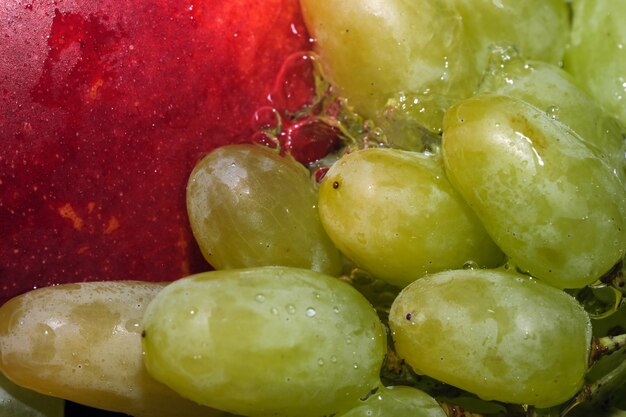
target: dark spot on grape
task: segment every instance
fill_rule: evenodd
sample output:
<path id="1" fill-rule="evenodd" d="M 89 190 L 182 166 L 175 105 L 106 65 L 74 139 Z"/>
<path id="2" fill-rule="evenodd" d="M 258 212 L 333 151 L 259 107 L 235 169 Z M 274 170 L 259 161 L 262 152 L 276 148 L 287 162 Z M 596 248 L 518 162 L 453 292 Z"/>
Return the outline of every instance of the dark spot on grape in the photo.
<path id="1" fill-rule="evenodd" d="M 406 320 L 410 321 L 412 319 L 412 315 L 411 313 L 407 313 L 405 317 L 406 317 Z"/>
<path id="2" fill-rule="evenodd" d="M 146 332 L 144 329 L 141 333 L 141 337 L 144 338 L 146 337 Z"/>
<path id="3" fill-rule="evenodd" d="M 332 186 L 334 189 L 338 189 L 340 185 L 339 182 L 335 181 L 334 181 L 332 185 Z"/>

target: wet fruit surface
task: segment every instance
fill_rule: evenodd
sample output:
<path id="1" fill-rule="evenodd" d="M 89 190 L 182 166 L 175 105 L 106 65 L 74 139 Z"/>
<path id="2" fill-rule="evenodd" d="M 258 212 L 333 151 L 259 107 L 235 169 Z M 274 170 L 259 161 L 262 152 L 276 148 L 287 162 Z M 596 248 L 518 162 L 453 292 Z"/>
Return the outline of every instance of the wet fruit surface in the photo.
<path id="1" fill-rule="evenodd" d="M 185 214 L 184 189 L 188 175 L 199 158 L 221 144 L 249 141 L 252 136 L 254 111 L 268 104 L 268 97 L 284 60 L 295 52 L 311 48 L 302 23 L 297 2 L 284 0 L 252 1 L 191 0 L 103 1 L 84 1 L 6 2 L 0 9 L 0 173 L 0 302 L 29 289 L 62 282 L 114 279 L 170 280 L 208 268 L 193 241 Z M 302 83 L 300 97 L 308 95 L 308 86 Z"/>

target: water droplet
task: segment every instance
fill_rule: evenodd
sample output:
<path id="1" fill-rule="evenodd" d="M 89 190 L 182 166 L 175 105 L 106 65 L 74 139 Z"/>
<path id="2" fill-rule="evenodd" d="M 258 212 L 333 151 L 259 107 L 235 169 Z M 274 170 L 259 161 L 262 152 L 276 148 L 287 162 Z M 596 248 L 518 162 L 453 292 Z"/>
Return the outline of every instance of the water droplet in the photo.
<path id="1" fill-rule="evenodd" d="M 140 325 L 139 321 L 135 320 L 128 320 L 125 324 L 125 328 L 128 332 L 135 333 L 139 333 L 140 331 Z"/>
<path id="2" fill-rule="evenodd" d="M 290 304 L 286 306 L 287 312 L 290 314 L 295 314 L 296 310 L 295 306 L 291 304 Z"/>
<path id="3" fill-rule="evenodd" d="M 335 312 L 336 314 L 339 313 L 340 310 L 339 309 L 336 305 L 335 307 L 333 307 L 334 314 Z"/>
<path id="4" fill-rule="evenodd" d="M 550 106 L 547 110 L 546 108 L 546 113 L 550 118 L 554 120 L 558 120 L 559 116 L 560 108 L 557 106 Z"/>
<path id="5" fill-rule="evenodd" d="M 258 294 L 255 296 L 255 300 L 260 303 L 263 303 L 265 300 L 265 296 L 262 294 Z"/>
<path id="6" fill-rule="evenodd" d="M 273 306 L 270 310 L 271 314 L 274 315 L 278 315 L 278 309 L 274 307 Z"/>
<path id="7" fill-rule="evenodd" d="M 192 309 L 189 310 L 189 314 L 193 316 L 194 315 L 197 313 L 197 310 L 192 308 Z"/>
<path id="8" fill-rule="evenodd" d="M 358 363 L 354 362 L 356 363 L 353 363 L 353 367 L 354 369 L 358 369 L 359 366 Z"/>
<path id="9" fill-rule="evenodd" d="M 330 358 L 330 359 L 332 363 L 336 363 L 337 361 L 337 357 L 334 355 L 333 354 Z"/>
<path id="10" fill-rule="evenodd" d="M 308 307 L 306 311 L 306 316 L 309 317 L 313 317 L 317 314 L 315 309 L 311 307 Z"/>
<path id="11" fill-rule="evenodd" d="M 319 366 L 323 366 L 325 363 L 325 361 L 321 358 L 318 359 L 318 364 Z"/>
<path id="12" fill-rule="evenodd" d="M 351 341 L 351 336 L 347 336 L 346 339 L 346 344 L 351 344 L 352 340 Z"/>
<path id="13" fill-rule="evenodd" d="M 477 263 L 473 261 L 468 261 L 463 265 L 463 269 L 467 270 L 471 270 L 478 269 L 479 267 Z"/>

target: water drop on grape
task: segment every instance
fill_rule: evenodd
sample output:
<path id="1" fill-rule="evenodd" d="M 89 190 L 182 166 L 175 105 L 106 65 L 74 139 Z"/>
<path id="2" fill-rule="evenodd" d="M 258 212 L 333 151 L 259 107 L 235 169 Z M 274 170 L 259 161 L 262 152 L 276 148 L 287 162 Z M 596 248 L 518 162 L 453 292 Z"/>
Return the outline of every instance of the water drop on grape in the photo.
<path id="1" fill-rule="evenodd" d="M 290 304 L 286 306 L 287 312 L 290 314 L 295 314 L 296 310 L 295 306 L 291 304 Z"/>
<path id="2" fill-rule="evenodd" d="M 317 314 L 315 309 L 311 307 L 309 307 L 306 311 L 306 316 L 309 317 L 313 317 Z"/>
<path id="3" fill-rule="evenodd" d="M 262 294 L 257 294 L 255 298 L 256 301 L 260 303 L 263 303 L 265 300 L 265 296 Z"/>

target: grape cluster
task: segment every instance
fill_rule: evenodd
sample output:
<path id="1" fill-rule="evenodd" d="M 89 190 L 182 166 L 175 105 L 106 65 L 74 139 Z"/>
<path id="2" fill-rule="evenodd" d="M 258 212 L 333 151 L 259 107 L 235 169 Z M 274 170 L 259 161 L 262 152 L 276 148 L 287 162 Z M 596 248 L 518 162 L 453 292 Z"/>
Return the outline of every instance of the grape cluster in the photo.
<path id="1" fill-rule="evenodd" d="M 322 76 L 332 87 L 320 101 L 333 102 L 332 114 L 314 114 L 317 123 L 338 134 L 346 146 L 305 168 L 284 149 L 251 144 L 225 145 L 201 159 L 189 177 L 186 200 L 191 227 L 204 257 L 216 269 L 167 284 L 130 282 L 74 284 L 41 289 L 17 297 L 0 308 L 0 368 L 15 384 L 93 406 L 140 416 L 358 417 L 469 416 L 561 417 L 609 410 L 617 417 L 626 406 L 626 335 L 626 309 L 623 302 L 626 243 L 626 132 L 624 28 L 626 1 L 498 0 L 359 0 L 301 0 L 305 21 L 316 41 L 315 58 Z"/>

